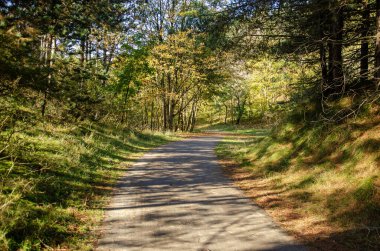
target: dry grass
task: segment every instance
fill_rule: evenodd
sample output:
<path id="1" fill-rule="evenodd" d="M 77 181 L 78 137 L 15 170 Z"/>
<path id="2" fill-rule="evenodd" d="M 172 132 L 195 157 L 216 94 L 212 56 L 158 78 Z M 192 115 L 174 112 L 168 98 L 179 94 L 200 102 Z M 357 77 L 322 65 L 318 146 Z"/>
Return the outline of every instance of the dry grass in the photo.
<path id="1" fill-rule="evenodd" d="M 229 137 L 216 149 L 227 174 L 233 178 L 238 186 L 242 188 L 257 204 L 266 209 L 271 216 L 286 229 L 313 248 L 327 250 L 371 250 L 380 249 L 380 117 L 374 117 L 370 120 L 366 119 L 354 121 L 332 128 L 323 127 L 317 128 L 298 127 L 290 124 L 283 127 L 272 135 L 262 139 Z"/>
<path id="2" fill-rule="evenodd" d="M 0 141 L 0 149 L 4 149 L 0 154 L 0 250 L 92 250 L 96 235 L 96 230 L 102 218 L 103 208 L 106 204 L 115 183 L 133 161 L 139 157 L 145 151 L 175 138 L 171 136 L 153 132 L 137 133 L 104 124 L 84 122 L 79 125 L 68 124 L 38 123 L 31 127 L 24 123 L 17 127 L 23 129 L 13 134 L 10 141 Z M 9 130 L 2 130 L 0 134 L 0 139 L 8 138 Z"/>

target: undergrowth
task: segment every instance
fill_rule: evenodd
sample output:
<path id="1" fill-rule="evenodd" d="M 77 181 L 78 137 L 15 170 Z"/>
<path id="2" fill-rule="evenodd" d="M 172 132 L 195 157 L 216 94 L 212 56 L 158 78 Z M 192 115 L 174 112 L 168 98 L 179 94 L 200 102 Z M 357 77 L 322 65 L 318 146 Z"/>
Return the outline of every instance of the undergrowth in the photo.
<path id="1" fill-rule="evenodd" d="M 169 135 L 148 132 L 144 133 L 133 132 L 107 124 L 83 122 L 79 125 L 42 122 L 29 123 L 19 118 L 12 126 L 5 126 L 7 117 L 2 117 L 3 126 L 1 131 L 0 154 L 0 250 L 36 250 L 57 248 L 79 250 L 91 250 L 96 237 L 95 230 L 100 223 L 102 216 L 102 209 L 105 205 L 115 182 L 125 172 L 128 165 L 140 154 L 148 149 L 167 142 L 174 138 Z M 18 108 L 16 116 L 23 116 Z M 32 111 L 23 111 L 28 114 Z"/>
<path id="2" fill-rule="evenodd" d="M 336 125 L 295 123 L 287 122 L 262 138 L 262 131 L 252 130 L 251 136 L 243 138 L 229 137 L 217 147 L 217 152 L 222 160 L 234 161 L 227 170 L 242 188 L 260 205 L 267 209 L 275 219 L 290 231 L 318 246 L 316 242 L 331 241 L 326 243 L 338 242 L 347 248 L 358 249 L 373 249 L 380 248 L 380 120 L 378 113 L 360 118 L 354 119 Z M 332 245 L 328 250 L 335 250 Z"/>

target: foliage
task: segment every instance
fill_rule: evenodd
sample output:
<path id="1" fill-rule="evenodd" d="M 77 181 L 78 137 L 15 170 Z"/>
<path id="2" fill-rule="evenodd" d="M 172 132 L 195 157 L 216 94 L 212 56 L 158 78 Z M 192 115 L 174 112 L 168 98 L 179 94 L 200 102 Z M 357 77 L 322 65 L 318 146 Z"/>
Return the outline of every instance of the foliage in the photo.
<path id="1" fill-rule="evenodd" d="M 209 119 L 214 118 L 209 122 L 216 123 L 233 123 L 240 124 L 241 120 L 245 123 L 257 123 L 278 124 L 292 111 L 298 108 L 300 104 L 302 105 L 310 103 L 312 100 L 309 94 L 313 91 L 313 86 L 305 83 L 315 76 L 315 71 L 306 64 L 302 62 L 294 62 L 284 59 L 278 59 L 268 55 L 263 56 L 255 60 L 248 60 L 243 64 L 236 64 L 229 69 L 230 75 L 214 94 L 213 98 L 207 105 L 207 113 L 202 115 Z M 211 106 L 213 110 L 208 109 Z"/>
<path id="2" fill-rule="evenodd" d="M 75 239 L 86 235 L 88 231 L 74 228 L 80 224 L 87 226 L 81 219 L 83 206 L 77 198 L 85 196 L 90 204 L 99 197 L 95 188 L 103 182 L 101 175 L 117 176 L 116 172 L 107 173 L 114 161 L 119 161 L 123 146 L 132 151 L 140 151 L 128 143 L 126 131 L 114 127 L 137 131 L 146 129 L 165 131 L 193 131 L 198 122 L 219 126 L 230 123 L 229 128 L 245 125 L 261 124 L 276 126 L 290 122 L 291 131 L 281 130 L 271 142 L 261 143 L 258 149 L 269 147 L 266 169 L 270 171 L 266 175 L 286 171 L 292 160 L 299 160 L 298 152 L 306 155 L 325 156 L 331 153 L 332 143 L 341 144 L 339 127 L 346 121 L 366 114 L 379 105 L 380 53 L 380 2 L 372 0 L 353 1 L 253 0 L 159 0 L 155 1 L 125 0 L 74 1 L 70 0 L 0 1 L 0 150 L 0 168 L 2 176 L 0 199 L 2 248 L 21 249 L 55 248 L 61 245 L 76 245 Z M 350 172 L 357 182 L 350 192 L 349 202 L 361 197 L 363 204 L 371 203 L 376 184 L 373 177 L 359 178 L 353 169 L 345 168 L 339 175 Z M 290 187 L 299 189 L 319 184 L 319 178 L 314 172 Z M 332 132 L 336 126 L 338 134 L 324 135 L 325 143 L 307 142 L 306 135 L 312 141 L 328 125 Z M 376 152 L 376 138 L 358 147 L 359 151 Z M 297 131 L 298 124 L 314 125 L 313 129 Z M 310 148 L 319 145 L 318 151 L 299 150 L 305 146 Z M 294 150 L 281 145 L 290 140 Z M 344 148 L 346 155 L 354 152 Z M 99 125 L 95 130 L 88 125 Z"/>

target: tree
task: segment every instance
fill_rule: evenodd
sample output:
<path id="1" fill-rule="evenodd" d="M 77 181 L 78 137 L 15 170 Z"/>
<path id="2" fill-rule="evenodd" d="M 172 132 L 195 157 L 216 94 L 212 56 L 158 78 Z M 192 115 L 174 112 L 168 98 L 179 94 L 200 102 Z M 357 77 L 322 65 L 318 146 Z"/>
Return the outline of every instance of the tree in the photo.
<path id="1" fill-rule="evenodd" d="M 177 130 L 179 126 L 186 130 L 191 130 L 194 126 L 197 109 L 197 104 L 205 87 L 205 79 L 206 81 L 205 69 L 213 67 L 214 59 L 204 57 L 205 53 L 205 46 L 198 42 L 195 35 L 189 32 L 178 32 L 175 34 L 169 35 L 166 41 L 153 47 L 150 60 L 150 65 L 155 71 L 150 84 L 160 95 L 162 106 L 162 121 L 163 130 Z"/>

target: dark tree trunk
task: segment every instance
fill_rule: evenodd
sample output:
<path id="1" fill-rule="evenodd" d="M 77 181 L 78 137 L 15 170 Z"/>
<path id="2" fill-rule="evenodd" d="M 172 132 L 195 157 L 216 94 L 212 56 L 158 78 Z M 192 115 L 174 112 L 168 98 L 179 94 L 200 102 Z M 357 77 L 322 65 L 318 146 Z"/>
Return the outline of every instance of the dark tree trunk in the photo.
<path id="1" fill-rule="evenodd" d="M 236 125 L 239 125 L 241 121 L 243 113 L 243 109 L 241 110 L 239 109 L 236 121 Z"/>
<path id="2" fill-rule="evenodd" d="M 319 49 L 320 63 L 321 69 L 322 83 L 324 84 L 328 82 L 328 70 L 327 66 L 326 51 L 324 39 L 324 32 L 322 22 L 322 16 L 320 16 L 320 20 L 319 25 L 320 25 L 319 38 Z"/>
<path id="3" fill-rule="evenodd" d="M 41 108 L 41 113 L 42 117 L 44 117 L 46 112 L 46 108 L 49 95 L 49 93 L 52 83 L 52 71 L 55 49 L 55 37 L 54 39 L 52 35 L 47 35 L 46 38 L 46 44 L 47 42 L 46 51 L 46 55 L 45 68 L 46 66 L 48 70 L 47 83 L 44 91 L 44 95 L 43 102 Z"/>
<path id="4" fill-rule="evenodd" d="M 89 48 L 89 44 L 88 37 L 86 37 L 85 46 L 85 61 L 88 62 L 89 60 L 89 50 L 90 52 Z"/>
<path id="5" fill-rule="evenodd" d="M 375 57 L 375 76 L 374 74 L 375 81 L 375 85 L 377 91 L 379 89 L 380 77 L 380 0 L 376 0 L 376 38 Z"/>
<path id="6" fill-rule="evenodd" d="M 192 132 L 193 132 L 194 128 L 195 128 L 196 118 L 197 108 L 196 110 L 196 105 L 194 102 L 192 109 L 192 114 L 191 123 L 189 131 Z"/>
<path id="7" fill-rule="evenodd" d="M 340 9 L 337 14 L 337 21 L 336 25 L 333 26 L 335 27 L 334 34 L 335 40 L 333 54 L 333 63 L 334 61 L 333 70 L 334 83 L 341 84 L 343 81 L 343 58 L 342 51 L 343 47 L 342 43 L 343 37 L 343 30 L 344 22 L 343 11 L 344 10 Z"/>
<path id="8" fill-rule="evenodd" d="M 242 115 L 243 117 L 245 106 L 246 101 L 245 97 L 243 101 L 241 101 L 238 97 L 238 103 L 237 108 L 238 108 L 236 120 L 236 124 L 239 125 L 241 121 Z"/>
<path id="9" fill-rule="evenodd" d="M 144 102 L 144 114 L 145 114 L 143 122 L 143 127 L 144 129 L 148 128 L 149 124 L 149 107 L 147 102 Z"/>
<path id="10" fill-rule="evenodd" d="M 166 92 L 162 94 L 162 103 L 163 107 L 162 112 L 163 112 L 162 116 L 163 120 L 162 123 L 162 127 L 163 131 L 167 131 L 167 127 L 168 111 L 168 101 L 167 94 Z M 165 75 L 166 74 L 162 73 L 160 81 L 160 85 L 163 91 L 164 89 L 165 91 Z"/>
<path id="11" fill-rule="evenodd" d="M 368 5 L 368 1 L 366 0 L 362 0 L 363 9 L 362 18 L 362 23 L 361 40 L 361 44 L 360 65 L 360 75 L 361 83 L 363 83 L 367 82 L 368 78 L 368 72 L 369 62 L 368 58 L 369 50 L 369 43 L 368 39 L 370 27 L 370 9 Z"/>
<path id="12" fill-rule="evenodd" d="M 228 106 L 225 104 L 224 103 L 225 109 L 225 113 L 224 124 L 227 124 L 228 112 Z"/>
<path id="13" fill-rule="evenodd" d="M 150 124 L 150 130 L 153 131 L 154 129 L 154 122 L 153 124 L 154 118 L 154 101 L 151 101 L 151 109 Z"/>
<path id="14" fill-rule="evenodd" d="M 168 115 L 167 102 L 166 97 L 163 97 L 163 131 L 166 131 L 167 129 L 167 113 Z"/>
<path id="15" fill-rule="evenodd" d="M 328 82 L 327 86 L 323 90 L 325 96 L 335 95 L 340 94 L 344 91 L 343 63 L 343 53 L 342 55 L 343 47 L 343 37 L 344 19 L 344 15 L 343 8 L 338 6 L 336 12 L 332 9 L 330 24 L 330 35 L 328 44 L 329 48 L 329 63 L 328 78 Z"/>
<path id="16" fill-rule="evenodd" d="M 175 103 L 173 99 L 170 99 L 169 105 L 169 109 L 168 126 L 170 131 L 173 131 L 174 129 L 174 120 L 175 114 L 174 116 Z"/>
<path id="17" fill-rule="evenodd" d="M 193 131 L 194 127 L 195 127 L 196 115 L 196 102 L 195 100 L 192 104 L 191 111 L 188 119 L 188 123 L 186 129 L 186 131 Z"/>
<path id="18" fill-rule="evenodd" d="M 84 36 L 82 39 L 81 37 L 80 45 L 81 49 L 80 54 L 80 61 L 82 67 L 84 64 L 85 58 L 86 44 Z"/>

